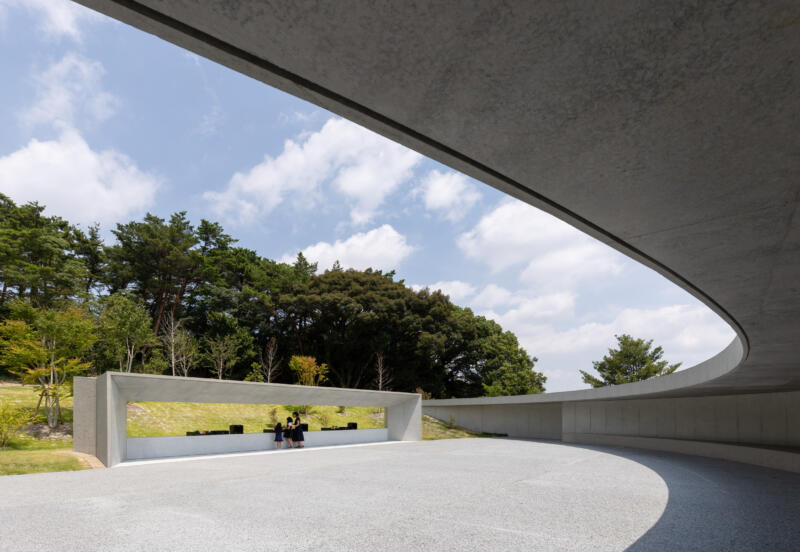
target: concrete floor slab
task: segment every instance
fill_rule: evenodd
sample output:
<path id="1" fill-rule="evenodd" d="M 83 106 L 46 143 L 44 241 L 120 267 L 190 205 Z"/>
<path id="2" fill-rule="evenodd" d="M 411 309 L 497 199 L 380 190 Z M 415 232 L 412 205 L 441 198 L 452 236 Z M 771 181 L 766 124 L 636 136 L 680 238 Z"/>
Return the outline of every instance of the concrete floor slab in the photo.
<path id="1" fill-rule="evenodd" d="M 2 477 L 0 483 L 0 550 L 22 552 L 56 548 L 61 551 L 271 550 L 639 550 L 795 550 L 800 539 L 800 476 L 724 461 L 622 448 L 578 446 L 550 442 L 501 439 L 466 440 L 399 443 L 153 463 L 112 469 Z"/>

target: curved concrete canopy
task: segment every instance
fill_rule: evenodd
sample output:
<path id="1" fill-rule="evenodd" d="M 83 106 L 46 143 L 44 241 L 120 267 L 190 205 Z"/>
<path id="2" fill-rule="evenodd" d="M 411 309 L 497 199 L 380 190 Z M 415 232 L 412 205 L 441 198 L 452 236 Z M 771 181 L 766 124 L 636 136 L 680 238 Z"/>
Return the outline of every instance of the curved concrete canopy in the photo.
<path id="1" fill-rule="evenodd" d="M 78 0 L 88 6 L 330 110 L 547 211 L 660 272 L 710 306 L 736 329 L 739 338 L 718 356 L 694 368 L 654 381 L 583 393 L 582 399 L 644 395 L 725 394 L 800 388 L 800 212 L 800 64 L 800 7 L 790 0 L 754 4 L 742 2 L 559 2 L 476 3 L 469 6 L 461 2 L 360 4 L 336 2 L 295 5 L 257 0 L 191 2 L 184 0 Z"/>

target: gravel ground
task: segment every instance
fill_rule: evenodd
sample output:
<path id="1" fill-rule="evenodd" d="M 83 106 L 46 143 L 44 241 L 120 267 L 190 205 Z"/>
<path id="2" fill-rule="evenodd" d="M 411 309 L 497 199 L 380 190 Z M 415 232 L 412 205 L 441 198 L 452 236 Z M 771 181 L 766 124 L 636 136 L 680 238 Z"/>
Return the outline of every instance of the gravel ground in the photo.
<path id="1" fill-rule="evenodd" d="M 0 550 L 18 552 L 51 550 L 68 551 L 347 550 L 594 550 L 797 550 L 800 536 L 800 475 L 715 460 L 622 448 L 575 446 L 552 442 L 503 439 L 461 439 L 249 454 L 168 462 L 137 463 L 103 470 L 0 477 Z"/>

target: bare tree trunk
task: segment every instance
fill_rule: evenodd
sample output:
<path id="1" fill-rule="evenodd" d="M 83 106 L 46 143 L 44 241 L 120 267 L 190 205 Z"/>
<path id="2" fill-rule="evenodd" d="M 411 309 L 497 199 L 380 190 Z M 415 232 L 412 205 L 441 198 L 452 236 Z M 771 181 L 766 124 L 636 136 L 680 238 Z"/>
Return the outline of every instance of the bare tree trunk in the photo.
<path id="1" fill-rule="evenodd" d="M 379 391 L 387 390 L 392 380 L 391 374 L 385 363 L 385 358 L 383 352 L 380 351 L 376 353 L 376 384 Z"/>
<path id="2" fill-rule="evenodd" d="M 167 299 L 167 293 L 163 292 L 159 301 L 159 304 L 155 319 L 154 335 L 157 336 L 159 335 L 160 325 L 164 310 L 166 305 Z"/>
<path id="3" fill-rule="evenodd" d="M 273 336 L 269 341 L 266 350 L 267 356 L 266 363 L 261 362 L 265 372 L 267 383 L 271 383 L 272 378 L 277 375 L 278 365 L 281 359 L 277 359 L 277 339 Z"/>
<path id="4" fill-rule="evenodd" d="M 129 373 L 132 371 L 132 365 L 134 360 L 135 354 L 135 350 L 133 344 L 130 343 L 130 338 L 126 338 L 126 352 L 127 356 L 126 361 L 126 372 Z"/>
<path id="5" fill-rule="evenodd" d="M 164 337 L 162 340 L 167 347 L 170 358 L 170 364 L 173 378 L 176 374 L 176 332 L 178 331 L 180 323 L 175 321 L 174 314 L 174 307 L 167 316 L 166 314 L 163 326 Z"/>

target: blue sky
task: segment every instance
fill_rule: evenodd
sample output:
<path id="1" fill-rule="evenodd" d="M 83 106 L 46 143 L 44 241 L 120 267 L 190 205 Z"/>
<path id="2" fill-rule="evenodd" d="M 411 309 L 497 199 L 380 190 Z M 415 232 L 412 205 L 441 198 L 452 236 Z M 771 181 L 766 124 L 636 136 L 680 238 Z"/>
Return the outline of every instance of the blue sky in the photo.
<path id="1" fill-rule="evenodd" d="M 109 239 L 112 225 L 151 213 L 163 216 L 184 209 L 195 223 L 202 218 L 217 220 L 243 245 L 271 258 L 290 260 L 301 250 L 324 269 L 338 259 L 344 267 L 393 269 L 409 285 L 444 289 L 455 303 L 470 307 L 514 332 L 548 378 L 548 391 L 583 388 L 578 369 L 589 370 L 621 332 L 652 339 L 663 346 L 668 359 L 688 367 L 718 352 L 735 336 L 731 330 L 705 306 L 657 274 L 548 215 L 319 108 L 75 4 L 60 0 L 0 0 L 0 190 L 19 203 L 34 200 L 47 205 L 48 211 L 85 226 L 98 221 Z"/>

